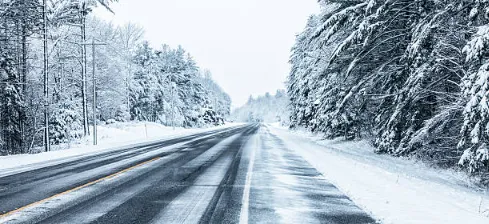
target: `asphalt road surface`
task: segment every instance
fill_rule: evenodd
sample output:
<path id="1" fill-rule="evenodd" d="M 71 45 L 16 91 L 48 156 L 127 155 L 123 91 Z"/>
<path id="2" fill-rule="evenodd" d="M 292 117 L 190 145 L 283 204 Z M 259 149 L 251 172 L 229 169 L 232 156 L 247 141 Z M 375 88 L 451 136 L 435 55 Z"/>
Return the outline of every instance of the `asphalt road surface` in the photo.
<path id="1" fill-rule="evenodd" d="M 286 147 L 279 138 L 268 131 L 267 127 L 259 124 L 253 124 L 209 132 L 83 157 L 75 160 L 11 175 L 0 177 L 0 223 L 112 223 L 116 224 L 133 223 L 376 223 L 373 219 L 358 207 L 302 158 Z"/>

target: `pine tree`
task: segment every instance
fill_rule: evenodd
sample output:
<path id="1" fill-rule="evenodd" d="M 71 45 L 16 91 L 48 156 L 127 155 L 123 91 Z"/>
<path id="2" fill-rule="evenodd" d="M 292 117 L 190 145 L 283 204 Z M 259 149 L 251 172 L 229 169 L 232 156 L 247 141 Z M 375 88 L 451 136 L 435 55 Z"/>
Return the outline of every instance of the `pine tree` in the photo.
<path id="1" fill-rule="evenodd" d="M 94 61 L 86 53 L 93 53 L 97 56 L 95 63 L 98 104 L 97 111 L 102 121 L 115 120 L 123 122 L 130 119 L 159 122 L 166 125 L 193 127 L 197 126 L 220 125 L 229 114 L 231 102 L 229 97 L 213 80 L 201 78 L 201 72 L 195 62 L 182 47 L 175 49 L 165 46 L 158 50 L 153 50 L 147 42 L 140 45 L 143 32 L 142 28 L 132 24 L 116 26 L 91 17 L 91 13 L 94 7 L 101 6 L 107 9 L 112 0 L 56 0 L 43 2 L 36 0 L 5 0 L 0 3 L 0 62 L 0 154 L 35 153 L 44 145 L 43 130 L 51 136 L 47 141 L 52 144 L 61 144 L 70 143 L 87 134 L 89 112 L 87 108 L 93 96 L 85 90 L 94 88 L 87 80 L 91 74 L 87 69 L 86 63 Z M 96 47 L 95 52 L 85 47 L 91 39 L 107 43 L 104 47 Z M 44 117 L 43 111 L 49 111 L 47 118 Z"/>
<path id="2" fill-rule="evenodd" d="M 2 132 L 5 149 L 3 153 L 13 154 L 27 152 L 26 140 L 27 132 L 26 128 L 27 116 L 27 109 L 25 105 L 27 87 L 28 61 L 28 38 L 39 28 L 41 19 L 40 15 L 40 5 L 38 1 L 30 0 L 11 0 L 0 3 L 0 46 L 1 44 L 0 53 L 1 57 L 0 64 L 0 72 L 2 73 L 0 87 L 2 89 L 0 96 L 3 100 L 1 114 L 2 112 Z"/>
<path id="3" fill-rule="evenodd" d="M 489 28 L 487 16 L 482 12 L 486 12 L 489 8 L 489 3 L 483 2 L 476 2 L 479 4 L 473 4 L 468 17 L 474 23 L 476 31 L 463 50 L 466 55 L 466 61 L 470 66 L 469 70 L 462 79 L 463 102 L 465 106 L 463 113 L 463 124 L 461 130 L 461 139 L 457 147 L 465 151 L 458 164 L 466 166 L 471 172 L 489 170 L 489 154 L 487 133 L 489 133 L 489 119 L 488 115 L 489 109 L 487 102 L 489 78 L 489 68 L 487 47 L 489 43 Z"/>
<path id="4" fill-rule="evenodd" d="M 149 46 L 149 42 L 144 42 L 137 50 L 134 57 L 134 62 L 137 67 L 137 69 L 134 75 L 133 80 L 130 86 L 131 97 L 130 100 L 131 106 L 130 111 L 132 120 L 140 120 L 155 121 L 156 116 L 156 112 L 154 108 L 155 100 L 154 92 L 161 87 L 156 85 L 158 82 L 154 72 L 154 55 L 153 51 Z"/>
<path id="5" fill-rule="evenodd" d="M 290 61 L 292 65 L 287 87 L 291 102 L 291 127 L 302 126 L 312 131 L 319 131 L 331 138 L 342 136 L 349 139 L 368 135 L 373 138 L 379 152 L 397 155 L 414 155 L 443 166 L 452 166 L 458 162 L 473 172 L 487 170 L 489 158 L 486 135 L 487 129 L 485 97 L 487 58 L 486 46 L 488 37 L 487 18 L 488 3 L 484 1 L 450 1 L 371 0 L 357 1 L 340 0 L 330 1 L 318 1 L 323 8 L 320 14 L 312 16 L 304 31 L 297 38 Z"/>

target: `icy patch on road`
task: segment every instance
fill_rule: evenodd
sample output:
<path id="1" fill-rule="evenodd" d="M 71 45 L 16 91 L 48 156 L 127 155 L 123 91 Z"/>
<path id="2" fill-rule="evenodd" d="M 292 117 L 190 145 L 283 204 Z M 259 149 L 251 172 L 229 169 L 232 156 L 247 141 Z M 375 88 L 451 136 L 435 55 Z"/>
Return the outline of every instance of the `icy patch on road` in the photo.
<path id="1" fill-rule="evenodd" d="M 282 139 L 288 147 L 301 155 L 328 179 L 360 206 L 384 223 L 408 224 L 430 224 L 434 223 L 455 224 L 464 223 L 479 224 L 489 224 L 489 197 L 486 192 L 481 192 L 469 183 L 462 175 L 448 171 L 437 170 L 409 160 L 387 156 L 378 155 L 373 152 L 373 148 L 364 142 L 353 142 L 323 141 L 318 143 L 300 133 L 293 133 L 283 128 L 275 126 L 269 126 L 272 133 Z"/>

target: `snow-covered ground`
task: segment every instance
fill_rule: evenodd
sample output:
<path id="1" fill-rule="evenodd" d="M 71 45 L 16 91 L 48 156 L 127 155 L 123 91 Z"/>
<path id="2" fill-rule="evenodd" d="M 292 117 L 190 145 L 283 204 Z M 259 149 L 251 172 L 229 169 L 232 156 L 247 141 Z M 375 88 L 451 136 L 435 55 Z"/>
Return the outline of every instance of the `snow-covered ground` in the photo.
<path id="1" fill-rule="evenodd" d="M 485 224 L 489 223 L 489 194 L 488 189 L 481 189 L 470 183 L 468 176 L 454 171 L 431 168 L 424 164 L 407 159 L 375 154 L 373 148 L 366 141 L 350 142 L 335 140 L 323 140 L 318 136 L 312 135 L 306 132 L 291 131 L 273 124 L 268 126 L 273 134 L 281 138 L 288 147 L 301 155 L 330 181 L 346 194 L 356 203 L 374 217 L 383 223 L 394 223 L 398 224 L 407 223 L 424 223 L 428 224 L 439 223 L 458 223 Z"/>
<path id="2" fill-rule="evenodd" d="M 117 123 L 98 127 L 98 146 L 92 146 L 92 137 L 88 137 L 75 144 L 59 146 L 53 146 L 52 151 L 36 154 L 31 154 L 4 156 L 0 156 L 0 176 L 11 174 L 13 172 L 18 172 L 44 166 L 48 164 L 54 164 L 63 162 L 84 156 L 104 152 L 110 150 L 118 150 L 133 145 L 188 135 L 242 125 L 242 123 L 229 123 L 223 126 L 201 129 L 188 129 L 167 127 L 156 123 L 146 122 L 134 122 L 130 123 Z"/>

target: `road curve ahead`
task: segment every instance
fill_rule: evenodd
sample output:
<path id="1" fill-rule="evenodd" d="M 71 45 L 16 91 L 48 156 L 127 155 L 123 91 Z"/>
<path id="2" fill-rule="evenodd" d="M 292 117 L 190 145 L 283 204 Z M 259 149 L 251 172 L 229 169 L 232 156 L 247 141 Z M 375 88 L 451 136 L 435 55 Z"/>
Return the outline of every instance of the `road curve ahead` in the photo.
<path id="1" fill-rule="evenodd" d="M 80 158 L 75 160 L 11 175 L 0 177 L 0 223 L 112 223 L 117 224 L 134 223 L 376 223 L 373 219 L 358 207 L 303 159 L 285 146 L 280 138 L 270 133 L 266 126 L 258 124 L 252 124 L 168 140 Z"/>

